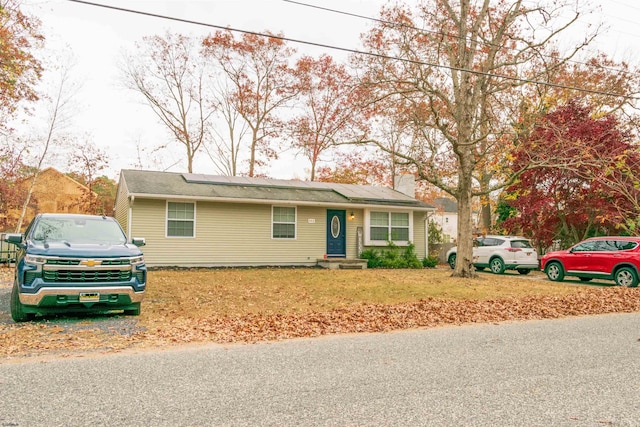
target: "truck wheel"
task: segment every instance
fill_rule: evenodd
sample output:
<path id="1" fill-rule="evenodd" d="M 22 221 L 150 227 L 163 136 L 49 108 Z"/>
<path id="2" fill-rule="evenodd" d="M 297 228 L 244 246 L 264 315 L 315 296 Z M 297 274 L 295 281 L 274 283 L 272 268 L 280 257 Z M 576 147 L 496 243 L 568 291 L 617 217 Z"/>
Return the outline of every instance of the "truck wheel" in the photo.
<path id="1" fill-rule="evenodd" d="M 127 315 L 137 316 L 140 315 L 141 309 L 141 302 L 140 304 L 139 302 L 134 304 L 135 306 L 135 308 L 128 309 L 124 310 L 124 314 Z"/>
<path id="2" fill-rule="evenodd" d="M 16 322 L 24 322 L 33 319 L 34 315 L 31 313 L 25 313 L 23 304 L 19 301 L 19 293 L 18 284 L 14 282 L 11 294 L 10 301 L 10 307 L 11 315 L 12 319 Z"/>

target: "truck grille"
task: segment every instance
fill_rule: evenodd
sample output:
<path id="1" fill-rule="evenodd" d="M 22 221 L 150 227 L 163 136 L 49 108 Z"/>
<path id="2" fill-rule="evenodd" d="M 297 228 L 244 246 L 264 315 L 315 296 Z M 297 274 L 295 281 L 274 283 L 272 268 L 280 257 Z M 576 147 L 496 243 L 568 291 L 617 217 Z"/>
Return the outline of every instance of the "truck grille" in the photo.
<path id="1" fill-rule="evenodd" d="M 24 281 L 25 285 L 30 286 L 35 280 L 35 279 L 39 277 L 39 273 L 33 272 L 26 272 L 25 275 Z"/>
<path id="2" fill-rule="evenodd" d="M 69 265 L 80 265 L 82 259 L 71 259 L 58 258 L 54 259 L 48 259 L 46 264 L 51 265 L 62 265 L 60 266 Z M 130 260 L 127 258 L 119 258 L 115 259 L 99 259 L 101 265 L 130 265 Z"/>
<path id="3" fill-rule="evenodd" d="M 131 277 L 131 270 L 43 270 L 43 279 L 48 282 L 114 282 L 129 281 Z"/>

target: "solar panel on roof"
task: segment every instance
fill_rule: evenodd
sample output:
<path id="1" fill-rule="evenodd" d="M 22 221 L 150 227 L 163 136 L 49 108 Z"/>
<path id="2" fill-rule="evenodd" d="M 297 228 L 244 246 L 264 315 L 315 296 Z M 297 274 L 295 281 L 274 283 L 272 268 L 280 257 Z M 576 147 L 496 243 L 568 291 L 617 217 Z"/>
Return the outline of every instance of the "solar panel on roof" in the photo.
<path id="1" fill-rule="evenodd" d="M 237 185 L 267 187 L 277 187 L 307 189 L 322 189 L 334 191 L 350 199 L 373 200 L 387 200 L 406 201 L 414 199 L 404 194 L 386 187 L 367 186 L 351 184 L 331 183 L 311 181 L 287 180 L 282 180 L 262 178 L 229 176 L 221 176 L 201 174 L 185 173 L 182 175 L 187 182 L 216 184 L 223 185 Z"/>

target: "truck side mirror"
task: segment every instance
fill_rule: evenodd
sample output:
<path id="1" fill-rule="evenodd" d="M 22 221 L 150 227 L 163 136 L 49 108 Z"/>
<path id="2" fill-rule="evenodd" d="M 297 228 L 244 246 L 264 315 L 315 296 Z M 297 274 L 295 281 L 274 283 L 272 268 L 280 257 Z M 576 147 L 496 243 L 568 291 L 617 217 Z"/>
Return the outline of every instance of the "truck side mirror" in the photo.
<path id="1" fill-rule="evenodd" d="M 139 247 L 141 246 L 145 246 L 146 244 L 145 238 L 137 238 L 133 237 L 131 241 L 134 245 Z"/>
<path id="2" fill-rule="evenodd" d="M 2 235 L 3 239 L 6 243 L 8 243 L 20 246 L 22 243 L 23 239 L 23 235 L 19 233 L 6 233 Z"/>

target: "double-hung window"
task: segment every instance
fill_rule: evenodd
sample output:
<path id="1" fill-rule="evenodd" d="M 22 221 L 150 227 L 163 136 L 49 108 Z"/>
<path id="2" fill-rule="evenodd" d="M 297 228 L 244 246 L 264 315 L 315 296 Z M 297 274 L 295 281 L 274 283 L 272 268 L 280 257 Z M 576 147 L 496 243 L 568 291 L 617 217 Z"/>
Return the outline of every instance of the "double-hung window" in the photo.
<path id="1" fill-rule="evenodd" d="M 272 239 L 296 239 L 296 207 L 286 207 L 272 206 Z"/>
<path id="2" fill-rule="evenodd" d="M 407 244 L 412 240 L 411 213 L 407 212 L 371 211 L 366 216 L 367 220 L 366 239 L 366 245 L 385 245 L 392 241 L 393 243 L 402 245 Z"/>
<path id="3" fill-rule="evenodd" d="M 166 231 L 167 237 L 195 237 L 195 203 L 191 202 L 167 202 L 167 227 Z"/>

